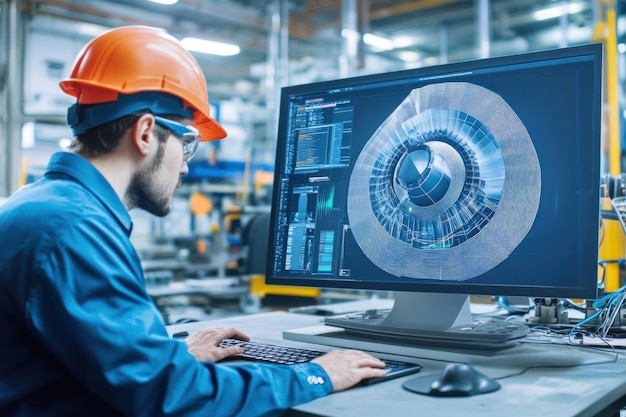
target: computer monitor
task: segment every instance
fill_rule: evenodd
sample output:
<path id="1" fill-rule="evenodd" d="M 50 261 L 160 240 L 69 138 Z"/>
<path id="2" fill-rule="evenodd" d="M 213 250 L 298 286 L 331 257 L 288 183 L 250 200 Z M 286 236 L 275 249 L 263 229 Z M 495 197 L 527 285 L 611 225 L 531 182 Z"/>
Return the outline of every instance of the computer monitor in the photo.
<path id="1" fill-rule="evenodd" d="M 471 322 L 468 295 L 488 295 L 594 299 L 597 295 L 601 116 L 602 100 L 602 44 L 591 44 L 572 47 L 292 86 L 282 88 L 271 218 L 267 280 L 270 284 L 394 291 L 396 298 L 392 313 L 383 320 L 370 320 L 374 328 L 442 331 Z"/>

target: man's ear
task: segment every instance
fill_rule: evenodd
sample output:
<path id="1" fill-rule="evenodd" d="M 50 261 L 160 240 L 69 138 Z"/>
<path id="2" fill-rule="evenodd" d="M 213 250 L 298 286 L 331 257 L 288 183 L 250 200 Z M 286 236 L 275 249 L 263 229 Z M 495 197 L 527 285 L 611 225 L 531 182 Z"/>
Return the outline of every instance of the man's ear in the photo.
<path id="1" fill-rule="evenodd" d="M 140 116 L 130 128 L 129 130 L 132 146 L 139 152 L 144 155 L 147 155 L 150 151 L 151 141 L 157 140 L 156 136 L 153 133 L 155 126 L 155 120 L 153 115 L 148 113 Z"/>

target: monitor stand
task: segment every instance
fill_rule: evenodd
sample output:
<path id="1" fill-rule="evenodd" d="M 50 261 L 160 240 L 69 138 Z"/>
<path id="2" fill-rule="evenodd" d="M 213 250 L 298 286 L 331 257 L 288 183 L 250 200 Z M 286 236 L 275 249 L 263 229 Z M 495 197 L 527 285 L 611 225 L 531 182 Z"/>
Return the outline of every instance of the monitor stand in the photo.
<path id="1" fill-rule="evenodd" d="M 459 348 L 496 349 L 511 347 L 528 334 L 529 328 L 525 324 L 508 322 L 503 320 L 474 321 L 471 314 L 469 296 L 457 294 L 423 293 L 401 292 L 397 294 L 393 308 L 388 312 L 369 311 L 341 316 L 328 317 L 324 321 L 324 326 L 316 326 L 317 331 L 311 328 L 282 332 L 285 339 L 353 348 L 361 348 L 358 343 L 370 341 L 380 343 L 419 346 L 433 346 Z M 345 343 L 352 340 L 357 344 Z"/>

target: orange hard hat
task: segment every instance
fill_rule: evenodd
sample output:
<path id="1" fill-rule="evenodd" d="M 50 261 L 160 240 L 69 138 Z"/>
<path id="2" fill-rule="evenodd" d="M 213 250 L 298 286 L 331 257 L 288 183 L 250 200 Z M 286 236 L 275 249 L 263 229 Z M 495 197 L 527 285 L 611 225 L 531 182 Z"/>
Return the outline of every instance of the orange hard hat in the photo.
<path id="1" fill-rule="evenodd" d="M 181 44 L 177 39 L 159 29 L 143 26 L 127 26 L 109 30 L 90 41 L 77 56 L 70 77 L 60 82 L 60 86 L 65 93 L 77 98 L 78 107 L 107 103 L 112 106 L 121 95 L 131 99 L 136 93 L 164 93 L 179 98 L 186 109 L 191 110 L 196 126 L 202 134 L 203 141 L 225 138 L 228 134 L 211 116 L 205 77 L 197 61 Z"/>

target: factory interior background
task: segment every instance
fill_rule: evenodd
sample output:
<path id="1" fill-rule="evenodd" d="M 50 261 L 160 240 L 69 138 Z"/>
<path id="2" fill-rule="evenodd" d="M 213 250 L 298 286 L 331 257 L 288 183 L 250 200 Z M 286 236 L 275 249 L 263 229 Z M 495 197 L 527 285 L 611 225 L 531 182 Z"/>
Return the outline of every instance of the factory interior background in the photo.
<path id="1" fill-rule="evenodd" d="M 262 262 L 256 261 L 248 232 L 252 218 L 270 210 L 280 88 L 285 86 L 599 42 L 605 43 L 605 72 L 603 152 L 603 172 L 619 175 L 622 171 L 623 140 L 626 37 L 626 1 L 586 0 L 160 0 L 0 0 L 0 202 L 18 189 L 41 176 L 52 153 L 67 148 L 72 136 L 64 115 L 72 100 L 57 85 L 70 71 L 75 56 L 91 38 L 111 28 L 126 25 L 155 26 L 186 42 L 205 73 L 213 115 L 230 133 L 226 140 L 201 144 L 175 197 L 171 215 L 159 219 L 139 210 L 133 211 L 133 240 L 141 256 L 147 285 L 169 323 L 228 314 L 239 314 L 278 308 L 305 308 L 310 305 L 373 297 L 388 298 L 392 294 L 328 289 L 271 287 L 264 284 Z"/>

